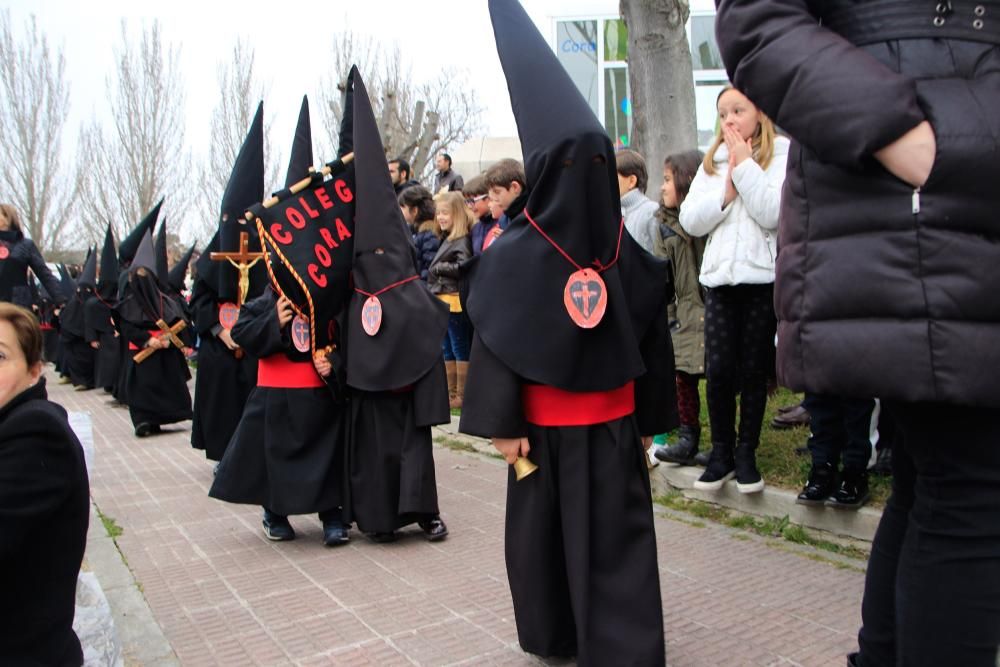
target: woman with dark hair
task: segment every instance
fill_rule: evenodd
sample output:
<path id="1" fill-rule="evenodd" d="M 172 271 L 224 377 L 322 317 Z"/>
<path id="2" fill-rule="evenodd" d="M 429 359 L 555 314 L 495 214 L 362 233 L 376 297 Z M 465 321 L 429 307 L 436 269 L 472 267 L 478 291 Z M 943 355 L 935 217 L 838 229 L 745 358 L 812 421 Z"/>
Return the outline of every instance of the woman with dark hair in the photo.
<path id="1" fill-rule="evenodd" d="M 441 234 L 440 229 L 435 220 L 436 212 L 436 206 L 432 195 L 429 190 L 421 186 L 413 186 L 403 190 L 398 196 L 398 202 L 404 217 L 410 228 L 415 249 L 415 257 L 420 278 L 427 281 L 429 267 L 441 244 Z"/>
<path id="2" fill-rule="evenodd" d="M 9 303 L 0 303 L 0 536 L 0 572 L 5 573 L 0 605 L 0 663 L 15 665 L 81 665 L 83 660 L 80 643 L 73 629 L 76 581 L 84 553 L 89 516 L 89 485 L 82 447 L 68 424 L 66 410 L 47 399 L 41 359 L 42 335 L 38 321 L 29 311 Z"/>
<path id="3" fill-rule="evenodd" d="M 1000 0 L 921 2 L 830 0 L 720 0 L 716 26 L 721 53 L 732 81 L 794 138 L 782 204 L 775 302 L 778 319 L 778 377 L 790 389 L 831 396 L 879 396 L 903 437 L 893 449 L 893 488 L 872 545 L 862 606 L 860 653 L 848 661 L 866 667 L 889 665 L 951 665 L 995 667 L 1000 643 L 1000 350 L 1000 312 L 996 293 L 1000 280 L 999 190 Z"/>
<path id="4" fill-rule="evenodd" d="M 4 203 L 0 205 L 0 301 L 7 301 L 30 309 L 32 304 L 32 293 L 28 283 L 27 269 L 30 269 L 41 282 L 53 300 L 60 304 L 64 303 L 68 295 L 64 294 L 57 279 L 53 276 L 39 250 L 31 240 L 24 237 L 18 212 L 12 205 Z"/>

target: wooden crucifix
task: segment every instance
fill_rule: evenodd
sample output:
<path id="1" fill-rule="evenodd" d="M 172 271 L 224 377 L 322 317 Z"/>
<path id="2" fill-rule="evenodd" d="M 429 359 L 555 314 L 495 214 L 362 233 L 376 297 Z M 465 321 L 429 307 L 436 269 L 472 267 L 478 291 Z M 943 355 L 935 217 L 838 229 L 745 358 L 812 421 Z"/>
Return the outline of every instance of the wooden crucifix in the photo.
<path id="1" fill-rule="evenodd" d="M 240 248 L 238 252 L 212 252 L 209 257 L 213 261 L 227 261 L 239 272 L 238 295 L 237 308 L 241 307 L 245 300 L 249 290 L 249 270 L 259 261 L 265 257 L 263 252 L 255 253 L 249 252 L 249 232 L 240 231 Z"/>
<path id="2" fill-rule="evenodd" d="M 184 320 L 179 320 L 172 326 L 168 326 L 164 319 L 159 319 L 156 323 L 161 331 L 160 337 L 166 336 L 174 346 L 183 351 L 184 347 L 184 343 L 177 335 L 186 328 L 187 324 Z M 146 347 L 138 352 L 132 359 L 137 363 L 141 363 L 146 359 L 156 352 L 160 348 Z"/>

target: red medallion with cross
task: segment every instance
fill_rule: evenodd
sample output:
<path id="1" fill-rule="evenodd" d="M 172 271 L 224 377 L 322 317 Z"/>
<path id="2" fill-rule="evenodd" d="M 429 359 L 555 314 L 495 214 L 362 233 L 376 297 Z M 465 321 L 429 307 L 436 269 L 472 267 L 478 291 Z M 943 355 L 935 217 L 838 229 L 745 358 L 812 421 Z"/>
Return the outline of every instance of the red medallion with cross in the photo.
<path id="1" fill-rule="evenodd" d="M 0 244 L 0 261 L 8 258 L 10 254 L 10 250 L 6 244 Z"/>
<path id="2" fill-rule="evenodd" d="M 380 329 L 382 320 L 383 310 L 379 299 L 375 296 L 370 296 L 363 305 L 361 315 L 363 330 L 370 336 L 375 336 Z"/>
<path id="3" fill-rule="evenodd" d="M 577 326 L 587 329 L 596 327 L 602 319 L 606 311 L 607 303 L 607 292 L 605 284 L 599 273 L 592 269 L 585 268 L 570 275 L 564 290 L 564 304 L 570 317 Z"/>
<path id="4" fill-rule="evenodd" d="M 235 303 L 228 302 L 220 305 L 219 310 L 219 323 L 225 330 L 231 330 L 237 322 L 239 314 L 239 309 Z"/>
<path id="5" fill-rule="evenodd" d="M 309 352 L 311 348 L 310 343 L 310 326 L 308 320 L 300 315 L 296 315 L 291 322 L 291 336 L 294 347 L 300 352 Z"/>

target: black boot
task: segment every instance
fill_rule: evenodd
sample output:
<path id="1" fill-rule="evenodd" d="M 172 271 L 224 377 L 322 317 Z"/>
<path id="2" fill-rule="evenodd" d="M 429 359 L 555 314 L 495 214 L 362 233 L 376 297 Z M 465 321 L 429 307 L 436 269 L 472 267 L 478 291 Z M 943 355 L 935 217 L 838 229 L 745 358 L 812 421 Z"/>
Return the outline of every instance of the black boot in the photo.
<path id="1" fill-rule="evenodd" d="M 714 442 L 706 468 L 702 475 L 693 483 L 693 487 L 698 490 L 715 491 L 721 489 L 725 482 L 732 478 L 735 473 L 735 466 L 732 445 L 728 443 Z"/>
<path id="2" fill-rule="evenodd" d="M 812 506 L 822 506 L 834 492 L 836 479 L 836 472 L 833 464 L 827 463 L 812 467 L 806 485 L 796 499 L 797 504 Z"/>
<path id="3" fill-rule="evenodd" d="M 737 445 L 734 457 L 735 469 L 735 474 L 737 481 L 737 491 L 745 494 L 762 492 L 765 484 L 757 468 L 755 454 L 758 443 L 750 443 L 742 442 Z"/>
<path id="4" fill-rule="evenodd" d="M 682 465 L 693 465 L 695 456 L 698 452 L 700 436 L 700 426 L 682 425 L 678 431 L 679 435 L 677 442 L 669 446 L 657 448 L 654 453 L 655 457 L 662 461 L 676 463 Z"/>
<path id="5" fill-rule="evenodd" d="M 857 510 L 865 504 L 870 498 L 867 470 L 848 469 L 844 468 L 839 486 L 830 499 L 826 502 L 827 506 L 840 509 Z"/>

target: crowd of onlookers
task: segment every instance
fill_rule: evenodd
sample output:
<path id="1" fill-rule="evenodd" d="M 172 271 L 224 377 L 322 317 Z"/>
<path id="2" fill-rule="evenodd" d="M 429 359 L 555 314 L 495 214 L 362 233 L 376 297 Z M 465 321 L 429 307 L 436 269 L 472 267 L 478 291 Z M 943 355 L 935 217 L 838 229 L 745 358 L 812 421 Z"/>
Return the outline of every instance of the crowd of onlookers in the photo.
<path id="1" fill-rule="evenodd" d="M 634 150 L 620 148 L 615 157 L 624 228 L 644 250 L 668 262 L 673 299 L 667 312 L 675 360 L 677 405 L 681 426 L 672 434 L 659 434 L 648 454 L 651 468 L 661 462 L 705 467 L 694 487 L 715 492 L 733 477 L 740 493 L 757 493 L 765 487 L 756 460 L 768 397 L 776 386 L 774 290 L 777 224 L 789 142 L 775 130 L 774 124 L 739 91 L 728 87 L 718 96 L 720 130 L 706 154 L 694 149 L 665 157 L 658 202 L 650 199 L 650 168 L 643 156 Z M 389 169 L 403 215 L 410 227 L 419 274 L 452 311 L 443 346 L 452 408 L 461 407 L 473 330 L 458 298 L 463 263 L 484 251 L 524 206 L 517 198 L 527 190 L 522 164 L 506 158 L 465 183 L 453 170 L 450 155 L 438 155 L 432 190 L 418 183 L 404 158 L 389 161 Z M 798 450 L 812 456 L 812 470 L 797 502 L 807 505 L 857 509 L 869 499 L 868 472 L 879 461 L 878 470 L 887 474 L 892 428 L 877 399 L 808 395 L 801 403 L 780 408 L 773 427 L 810 426 L 808 446 Z M 704 379 L 709 426 L 707 437 L 702 438 L 700 383 Z"/>

